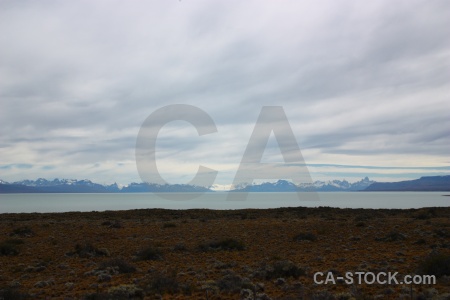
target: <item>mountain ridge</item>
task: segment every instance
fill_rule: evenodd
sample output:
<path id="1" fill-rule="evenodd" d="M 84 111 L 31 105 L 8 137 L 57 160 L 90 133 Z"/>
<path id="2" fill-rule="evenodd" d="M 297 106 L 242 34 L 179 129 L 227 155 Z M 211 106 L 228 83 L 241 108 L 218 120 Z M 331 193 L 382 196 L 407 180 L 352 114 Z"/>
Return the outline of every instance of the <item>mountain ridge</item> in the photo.
<path id="1" fill-rule="evenodd" d="M 376 182 L 366 177 L 357 182 L 351 183 L 345 180 L 316 181 L 312 183 L 302 183 L 298 185 L 286 180 L 279 180 L 275 182 L 266 182 L 258 184 L 242 184 L 229 191 L 232 192 L 329 192 L 352 191 L 450 191 L 450 175 L 443 176 L 427 176 L 412 180 L 396 182 Z M 169 184 L 139 183 L 133 182 L 124 186 L 120 186 L 116 183 L 108 185 L 104 185 L 85 179 L 80 180 L 74 179 L 58 179 L 48 180 L 43 178 L 39 178 L 35 180 L 23 180 L 10 183 L 0 179 L 0 193 L 128 193 L 151 192 L 159 193 L 172 192 L 216 192 L 213 189 L 185 184 Z"/>
<path id="2" fill-rule="evenodd" d="M 450 191 L 450 175 L 445 175 L 443 176 L 424 176 L 414 180 L 395 182 L 376 182 L 367 187 L 364 191 Z"/>
<path id="3" fill-rule="evenodd" d="M 289 181 L 283 180 L 279 180 L 274 183 L 265 182 L 260 184 L 251 184 L 242 186 L 242 185 L 235 189 L 231 190 L 233 192 L 294 192 L 298 191 L 305 192 L 322 192 L 353 191 L 357 191 L 362 190 L 367 187 L 376 181 L 370 180 L 367 176 L 359 181 L 351 183 L 344 179 L 345 180 L 316 181 L 312 183 L 303 183 L 296 185 Z"/>

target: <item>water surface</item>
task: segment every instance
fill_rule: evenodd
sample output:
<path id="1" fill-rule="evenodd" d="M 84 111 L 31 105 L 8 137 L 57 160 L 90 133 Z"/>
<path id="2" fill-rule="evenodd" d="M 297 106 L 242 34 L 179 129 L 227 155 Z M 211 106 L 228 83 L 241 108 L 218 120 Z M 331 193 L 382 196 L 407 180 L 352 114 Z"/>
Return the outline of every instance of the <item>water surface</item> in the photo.
<path id="1" fill-rule="evenodd" d="M 310 198 L 316 196 L 316 201 L 300 201 L 296 193 L 249 193 L 245 201 L 227 201 L 227 193 L 223 192 L 215 193 L 206 193 L 198 198 L 190 200 L 171 200 L 164 199 L 153 193 L 103 194 L 0 194 L 0 213 L 41 212 L 95 211 L 139 209 L 148 208 L 183 209 L 201 208 L 214 209 L 272 208 L 285 207 L 315 207 L 324 206 L 344 208 L 397 208 L 402 209 L 428 207 L 445 207 L 450 206 L 450 197 L 444 197 L 445 192 L 333 192 L 311 193 Z M 183 199 L 183 194 L 179 193 L 173 196 Z"/>

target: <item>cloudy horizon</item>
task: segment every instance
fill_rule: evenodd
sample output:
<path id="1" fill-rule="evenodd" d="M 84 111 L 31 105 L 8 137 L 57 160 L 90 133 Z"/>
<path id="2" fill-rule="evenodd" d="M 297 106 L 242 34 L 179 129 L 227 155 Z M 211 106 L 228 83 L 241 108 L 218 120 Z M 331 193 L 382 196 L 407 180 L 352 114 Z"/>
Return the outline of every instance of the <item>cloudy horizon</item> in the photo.
<path id="1" fill-rule="evenodd" d="M 217 133 L 200 136 L 192 125 L 181 121 L 171 122 L 160 131 L 156 146 L 157 165 L 162 176 L 170 183 L 185 183 L 193 179 L 199 164 L 218 171 L 215 184 L 226 186 L 232 183 L 262 107 L 282 105 L 313 180 L 345 179 L 354 182 L 366 176 L 377 181 L 396 181 L 434 175 L 450 174 L 450 117 L 450 14 L 450 3 L 446 1 L 378 1 L 374 3 L 355 1 L 287 1 L 283 2 L 263 1 L 95 1 L 60 2 L 59 1 L 0 1 L 0 179 L 7 181 L 42 178 L 64 178 L 89 179 L 95 182 L 124 184 L 141 181 L 136 166 L 135 149 L 138 132 L 145 119 L 156 110 L 171 104 L 187 104 L 198 107 L 210 115 L 217 128 Z M 263 162 L 283 162 L 277 143 L 272 135 L 263 157 Z"/>

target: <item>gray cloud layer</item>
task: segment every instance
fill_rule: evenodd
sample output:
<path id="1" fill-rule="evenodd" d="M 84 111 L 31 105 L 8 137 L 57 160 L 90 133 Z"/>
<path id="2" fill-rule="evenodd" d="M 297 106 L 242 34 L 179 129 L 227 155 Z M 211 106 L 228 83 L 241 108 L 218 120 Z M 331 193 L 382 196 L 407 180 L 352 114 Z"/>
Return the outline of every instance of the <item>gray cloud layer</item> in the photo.
<path id="1" fill-rule="evenodd" d="M 218 182 L 231 183 L 262 105 L 283 105 L 307 163 L 344 164 L 386 166 L 449 166 L 448 151 L 450 144 L 449 92 L 450 50 L 450 3 L 446 1 L 379 1 L 372 3 L 357 1 L 291 1 L 280 3 L 269 1 L 85 1 L 69 2 L 47 1 L 0 1 L 0 154 L 1 177 L 6 180 L 39 177 L 85 177 L 107 182 L 139 180 L 134 160 L 134 147 L 139 127 L 148 115 L 162 106 L 179 103 L 195 105 L 209 113 L 216 122 L 219 133 L 198 138 L 194 129 L 176 127 L 162 131 L 158 148 L 159 166 L 169 179 L 176 181 L 194 173 L 199 163 L 219 170 Z M 276 156 L 276 143 L 270 142 L 266 153 Z M 32 165 L 28 170 L 9 166 Z M 318 177 L 327 175 L 318 171 Z"/>

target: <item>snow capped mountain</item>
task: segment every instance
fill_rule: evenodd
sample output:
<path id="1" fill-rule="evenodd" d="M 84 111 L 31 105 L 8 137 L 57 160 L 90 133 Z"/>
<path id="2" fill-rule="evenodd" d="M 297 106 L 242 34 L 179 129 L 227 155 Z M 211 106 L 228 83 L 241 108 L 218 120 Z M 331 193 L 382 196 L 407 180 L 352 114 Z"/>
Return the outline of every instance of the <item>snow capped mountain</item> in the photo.
<path id="1" fill-rule="evenodd" d="M 352 183 L 345 180 L 331 180 L 326 182 L 324 181 L 316 181 L 312 183 L 302 183 L 296 186 L 294 183 L 284 180 L 279 180 L 274 183 L 269 183 L 255 184 L 242 186 L 233 190 L 235 191 L 270 192 L 272 191 L 276 192 L 297 191 L 297 190 L 304 191 L 354 191 L 363 190 L 376 181 L 372 181 L 367 177 L 366 177 L 358 182 Z"/>
<path id="2" fill-rule="evenodd" d="M 213 191 L 228 191 L 232 189 L 232 185 L 230 184 L 226 185 L 214 184 L 209 188 Z"/>
<path id="3" fill-rule="evenodd" d="M 160 185 L 162 184 L 146 183 L 131 183 L 128 185 L 123 187 L 120 192 L 126 193 L 141 192 L 163 192 L 161 193 L 168 192 L 210 192 L 211 190 L 204 187 L 200 187 L 191 185 L 183 184 L 166 184 Z"/>
<path id="4" fill-rule="evenodd" d="M 116 183 L 109 185 L 98 184 L 86 179 L 82 180 L 70 179 L 57 179 L 49 180 L 42 178 L 35 180 L 24 180 L 11 183 L 0 180 L 1 187 L 0 192 L 14 192 L 59 193 L 115 193 L 120 192 L 124 193 L 143 192 L 205 192 L 230 190 L 231 185 L 224 186 L 215 185 L 210 188 L 200 187 L 183 184 L 165 184 L 163 185 L 150 183 L 131 183 L 127 185 L 120 186 Z M 311 184 L 304 184 L 296 185 L 290 181 L 282 180 L 272 183 L 267 182 L 259 184 L 242 184 L 235 187 L 230 191 L 255 192 L 283 192 L 306 191 L 352 191 L 363 190 L 375 182 L 366 177 L 356 183 L 351 183 L 345 180 L 317 181 Z"/>
<path id="5" fill-rule="evenodd" d="M 49 180 L 42 178 L 35 180 L 24 180 L 11 183 L 3 182 L 4 188 L 1 190 L 18 192 L 57 193 L 93 193 L 116 192 L 121 191 L 117 184 L 105 185 L 98 184 L 86 179 L 82 180 L 70 179 L 57 179 Z"/>
<path id="6" fill-rule="evenodd" d="M 238 192 L 293 192 L 297 190 L 297 186 L 291 182 L 284 180 L 278 180 L 278 181 L 274 183 L 264 182 L 266 183 L 247 185 L 240 188 L 236 188 L 231 191 Z"/>
<path id="7" fill-rule="evenodd" d="M 164 185 L 148 183 L 131 183 L 127 185 L 119 185 L 116 183 L 109 185 L 98 184 L 86 179 L 82 180 L 70 179 L 57 179 L 49 180 L 40 178 L 36 180 L 24 180 L 10 183 L 0 179 L 0 193 L 123 193 L 146 192 L 203 192 L 224 191 L 231 187 L 231 185 L 214 185 L 210 188 L 195 186 L 184 184 L 164 184 Z M 297 191 L 308 192 L 315 191 L 319 192 L 362 191 L 449 191 L 450 187 L 449 183 L 450 175 L 445 176 L 437 176 L 423 177 L 419 179 L 399 182 L 390 182 L 386 183 L 373 181 L 366 177 L 357 182 L 351 183 L 345 180 L 316 181 L 312 183 L 304 183 L 297 185 L 289 181 L 283 180 L 279 180 L 276 182 L 267 182 L 260 184 L 242 184 L 229 191 L 234 192 L 292 192 Z"/>
<path id="8" fill-rule="evenodd" d="M 92 181 L 85 179 L 86 180 L 66 179 L 59 179 L 57 178 L 51 181 L 43 178 L 39 178 L 36 180 L 24 180 L 15 182 L 12 184 L 19 184 L 28 186 L 39 187 L 47 187 L 61 185 L 77 185 L 84 186 L 82 185 L 91 186 L 95 185 Z"/>
<path id="9" fill-rule="evenodd" d="M 16 193 L 96 193 L 112 193 L 155 192 L 203 192 L 212 191 L 206 188 L 182 184 L 165 185 L 141 183 L 131 183 L 124 186 L 120 186 L 116 183 L 109 185 L 98 184 L 86 179 L 82 180 L 70 179 L 59 179 L 49 180 L 40 178 L 36 180 L 24 180 L 11 183 L 4 182 L 0 188 L 0 192 L 7 193 L 13 192 Z"/>

